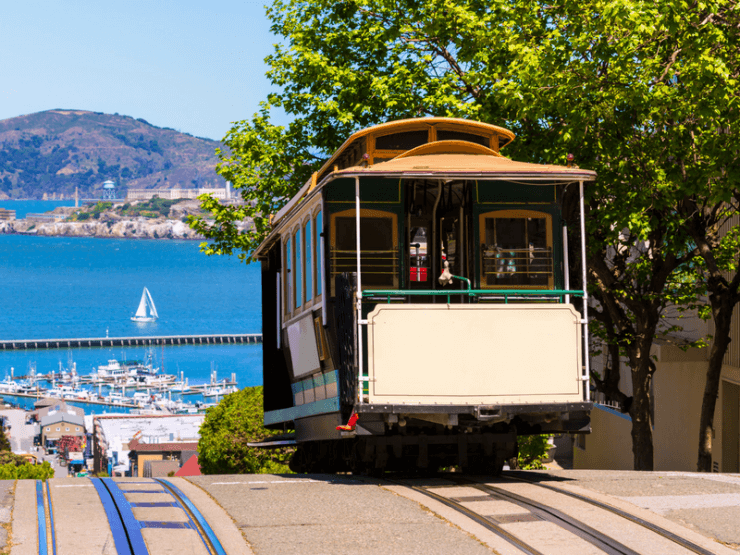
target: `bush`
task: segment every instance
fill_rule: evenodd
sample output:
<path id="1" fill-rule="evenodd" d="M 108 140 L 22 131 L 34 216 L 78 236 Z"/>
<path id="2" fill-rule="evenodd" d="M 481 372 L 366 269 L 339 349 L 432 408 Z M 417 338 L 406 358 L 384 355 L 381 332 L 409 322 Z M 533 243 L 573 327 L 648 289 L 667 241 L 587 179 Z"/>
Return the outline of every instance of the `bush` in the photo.
<path id="1" fill-rule="evenodd" d="M 14 463 L 4 464 L 0 465 L 0 480 L 35 479 L 46 480 L 54 477 L 54 471 L 49 463 L 45 461 L 42 465 L 33 465 L 27 462 L 18 466 Z"/>
<path id="2" fill-rule="evenodd" d="M 247 447 L 247 442 L 255 442 L 279 433 L 263 428 L 263 388 L 259 386 L 245 389 L 226 396 L 217 406 L 208 409 L 203 423 L 200 429 L 200 440 L 198 446 L 198 460 L 201 470 L 205 474 L 276 473 L 289 473 L 287 464 L 293 449 L 277 449 L 271 450 Z"/>
<path id="3" fill-rule="evenodd" d="M 552 436 L 548 435 L 531 435 L 529 436 L 518 436 L 518 442 L 519 452 L 517 460 L 517 467 L 524 470 L 539 469 L 544 468 L 542 461 L 546 457 L 549 446 L 548 439 Z"/>

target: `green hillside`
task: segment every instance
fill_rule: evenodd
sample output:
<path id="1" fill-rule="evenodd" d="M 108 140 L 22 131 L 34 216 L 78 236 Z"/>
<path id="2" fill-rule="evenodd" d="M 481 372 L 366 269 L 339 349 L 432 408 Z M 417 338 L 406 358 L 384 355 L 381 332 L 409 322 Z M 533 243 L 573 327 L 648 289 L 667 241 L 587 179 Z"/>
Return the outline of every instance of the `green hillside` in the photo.
<path id="1" fill-rule="evenodd" d="M 0 121 L 0 198 L 41 198 L 44 194 L 70 197 L 78 186 L 81 197 L 92 198 L 101 196 L 102 184 L 107 180 L 115 181 L 120 194 L 127 188 L 169 188 L 224 187 L 226 182 L 214 172 L 217 161 L 214 151 L 221 144 L 209 139 L 199 138 L 170 129 L 153 126 L 143 119 L 78 110 L 50 110 Z"/>

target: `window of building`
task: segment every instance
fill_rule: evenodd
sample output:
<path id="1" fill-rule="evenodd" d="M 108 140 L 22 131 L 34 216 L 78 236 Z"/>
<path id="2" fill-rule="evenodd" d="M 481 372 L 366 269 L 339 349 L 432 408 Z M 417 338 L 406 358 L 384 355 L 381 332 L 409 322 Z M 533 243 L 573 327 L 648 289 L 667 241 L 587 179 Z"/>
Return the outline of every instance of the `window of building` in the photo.
<path id="1" fill-rule="evenodd" d="M 65 431 L 68 431 L 66 432 L 70 431 L 70 428 L 69 427 L 65 427 Z"/>
<path id="2" fill-rule="evenodd" d="M 310 219 L 305 222 L 303 229 L 303 234 L 304 242 L 303 249 L 305 261 L 305 268 L 304 273 L 305 279 L 304 286 L 306 303 L 313 298 L 313 277 L 314 271 L 312 265 L 314 259 L 313 252 L 311 225 L 311 221 Z"/>
<path id="3" fill-rule="evenodd" d="M 51 431 L 51 427 L 47 427 L 46 430 L 48 432 L 50 432 Z"/>
<path id="4" fill-rule="evenodd" d="M 295 276 L 293 284 L 294 288 L 295 306 L 296 309 L 300 308 L 303 303 L 302 288 L 302 254 L 301 231 L 300 228 L 294 233 L 293 240 L 295 254 L 294 265 L 294 269 Z"/>
<path id="5" fill-rule="evenodd" d="M 323 263 L 323 259 L 321 246 L 323 243 L 321 236 L 323 229 L 322 212 L 319 210 L 314 219 L 314 235 L 313 233 L 315 247 L 314 251 L 316 254 L 315 274 L 316 294 L 318 298 L 322 293 L 322 283 Z"/>
<path id="6" fill-rule="evenodd" d="M 57 432 L 61 431 L 61 429 L 62 428 L 58 427 L 56 429 Z"/>
<path id="7" fill-rule="evenodd" d="M 75 427 L 75 431 L 80 431 L 80 428 L 79 427 Z"/>
<path id="8" fill-rule="evenodd" d="M 549 214 L 525 210 L 504 210 L 480 215 L 481 257 L 481 283 L 483 287 L 526 288 L 553 287 L 552 221 Z"/>

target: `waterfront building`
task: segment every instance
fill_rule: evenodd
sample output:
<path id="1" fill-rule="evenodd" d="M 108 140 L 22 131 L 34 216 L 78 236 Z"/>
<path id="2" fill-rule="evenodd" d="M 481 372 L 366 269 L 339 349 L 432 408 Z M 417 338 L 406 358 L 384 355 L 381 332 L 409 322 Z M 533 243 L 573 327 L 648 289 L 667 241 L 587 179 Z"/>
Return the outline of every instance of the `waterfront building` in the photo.
<path id="1" fill-rule="evenodd" d="M 30 413 L 30 418 L 36 422 L 40 422 L 45 417 L 54 412 L 64 412 L 76 415 L 80 417 L 85 417 L 84 409 L 75 406 L 69 405 L 63 400 L 54 398 L 45 398 L 34 403 L 35 410 Z"/>
<path id="2" fill-rule="evenodd" d="M 204 418 L 204 414 L 184 415 L 149 415 L 143 416 L 123 414 L 95 416 L 93 420 L 93 443 L 94 473 L 106 472 L 110 475 L 133 476 L 129 456 L 132 446 L 140 448 L 142 444 L 151 444 L 186 443 L 197 446 L 199 438 L 199 430 Z M 182 455 L 182 450 L 178 452 Z"/>
<path id="3" fill-rule="evenodd" d="M 157 477 L 166 476 L 170 472 L 176 472 L 193 456 L 197 454 L 198 442 L 143 443 L 138 439 L 134 439 L 129 444 L 129 456 L 131 468 L 131 476 L 142 477 Z"/>
<path id="4" fill-rule="evenodd" d="M 0 208 L 0 221 L 12 221 L 16 219 L 16 212 L 15 210 L 11 210 Z"/>
<path id="5" fill-rule="evenodd" d="M 231 189 L 228 183 L 226 188 L 200 188 L 184 189 L 180 188 L 164 189 L 127 189 L 126 200 L 150 200 L 156 196 L 162 199 L 170 200 L 189 199 L 194 199 L 203 194 L 209 194 L 215 198 L 222 200 L 231 200 Z"/>
<path id="6" fill-rule="evenodd" d="M 84 417 L 78 415 L 71 411 L 58 411 L 54 410 L 40 420 L 40 427 L 42 446 L 53 445 L 63 436 L 76 436 L 85 437 Z"/>

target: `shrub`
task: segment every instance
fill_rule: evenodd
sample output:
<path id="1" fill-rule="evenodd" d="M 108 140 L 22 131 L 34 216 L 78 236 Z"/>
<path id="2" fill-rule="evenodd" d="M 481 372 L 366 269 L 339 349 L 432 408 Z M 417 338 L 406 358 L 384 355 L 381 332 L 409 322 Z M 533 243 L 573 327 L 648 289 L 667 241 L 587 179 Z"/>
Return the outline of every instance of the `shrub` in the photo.
<path id="1" fill-rule="evenodd" d="M 272 473 L 288 473 L 287 461 L 292 453 L 292 449 L 279 449 L 271 450 L 247 447 L 247 442 L 255 442 L 279 433 L 263 428 L 263 388 L 259 386 L 244 389 L 226 396 L 217 406 L 208 409 L 200 431 L 200 440 L 198 446 L 198 460 L 201 470 L 205 474 Z"/>
<path id="2" fill-rule="evenodd" d="M 536 469 L 540 469 L 544 468 L 542 461 L 546 457 L 549 446 L 548 439 L 552 436 L 548 435 L 532 435 L 528 436 L 518 436 L 518 442 L 519 452 L 517 460 L 517 467 L 525 470 Z"/>
<path id="3" fill-rule="evenodd" d="M 40 465 L 33 465 L 27 462 L 18 466 L 14 463 L 4 464 L 0 465 L 0 480 L 35 479 L 46 480 L 54 477 L 54 471 L 49 463 L 46 461 Z"/>

